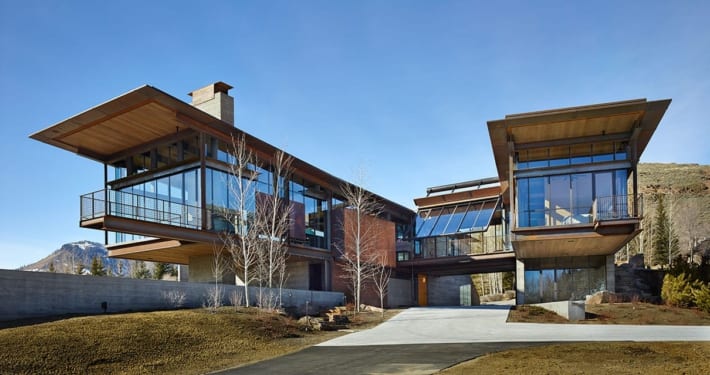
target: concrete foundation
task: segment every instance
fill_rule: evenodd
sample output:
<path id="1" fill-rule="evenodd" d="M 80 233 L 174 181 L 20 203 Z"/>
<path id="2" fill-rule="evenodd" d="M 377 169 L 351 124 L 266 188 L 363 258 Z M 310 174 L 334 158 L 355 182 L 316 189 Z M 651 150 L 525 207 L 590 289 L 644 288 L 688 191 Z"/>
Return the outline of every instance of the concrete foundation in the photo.
<path id="1" fill-rule="evenodd" d="M 516 259 L 515 283 L 516 297 L 516 305 L 521 305 L 525 303 L 525 270 L 524 263 L 520 260 Z"/>
<path id="2" fill-rule="evenodd" d="M 215 283 L 214 269 L 215 265 L 214 256 L 210 255 L 206 255 L 204 256 L 193 256 L 188 259 L 190 263 L 188 268 L 189 276 L 188 278 L 190 282 L 203 283 Z M 229 261 L 225 259 L 223 263 L 222 277 L 220 279 L 223 284 L 235 284 L 235 280 L 236 280 L 234 272 L 230 268 Z"/>
<path id="3" fill-rule="evenodd" d="M 538 306 L 550 311 L 554 312 L 559 315 L 571 321 L 584 320 L 585 318 L 585 301 L 560 301 L 556 302 L 551 302 L 534 304 L 534 306 Z"/>

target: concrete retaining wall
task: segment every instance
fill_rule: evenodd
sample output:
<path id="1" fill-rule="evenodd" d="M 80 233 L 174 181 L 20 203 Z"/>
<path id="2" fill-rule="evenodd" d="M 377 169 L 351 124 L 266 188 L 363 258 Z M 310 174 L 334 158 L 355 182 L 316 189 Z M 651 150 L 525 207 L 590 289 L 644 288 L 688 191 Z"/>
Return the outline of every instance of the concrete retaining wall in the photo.
<path id="1" fill-rule="evenodd" d="M 571 321 L 585 320 L 585 301 L 558 301 L 556 302 L 551 302 L 534 304 L 534 306 L 538 306 L 553 312 Z"/>
<path id="2" fill-rule="evenodd" d="M 106 301 L 106 312 L 120 312 L 160 310 L 174 308 L 165 295 L 171 292 L 185 293 L 184 307 L 199 307 L 203 305 L 209 292 L 215 284 L 132 279 L 62 274 L 53 273 L 0 270 L 0 320 L 13 320 L 26 318 L 72 314 L 96 314 L 104 312 L 101 304 Z M 282 305 L 296 314 L 315 313 L 343 303 L 343 294 L 339 292 L 327 292 L 289 289 L 282 289 Z M 223 303 L 229 304 L 229 296 L 236 292 L 243 295 L 243 287 L 220 284 L 223 290 Z M 253 306 L 257 301 L 258 287 L 249 287 L 250 301 Z M 278 295 L 278 289 L 274 289 L 273 295 Z"/>

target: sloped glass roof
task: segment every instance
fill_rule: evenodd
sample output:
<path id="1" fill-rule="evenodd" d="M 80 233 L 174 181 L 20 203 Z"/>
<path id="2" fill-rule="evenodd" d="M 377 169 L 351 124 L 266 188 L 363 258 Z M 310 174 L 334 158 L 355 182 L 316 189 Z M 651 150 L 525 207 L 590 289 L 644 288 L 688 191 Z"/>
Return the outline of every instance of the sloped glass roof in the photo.
<path id="1" fill-rule="evenodd" d="M 416 222 L 417 233 L 415 237 L 419 238 L 426 237 L 449 235 L 459 233 L 481 232 L 487 230 L 496 209 L 499 203 L 499 199 L 482 201 L 468 202 L 450 206 L 423 209 L 419 210 Z"/>

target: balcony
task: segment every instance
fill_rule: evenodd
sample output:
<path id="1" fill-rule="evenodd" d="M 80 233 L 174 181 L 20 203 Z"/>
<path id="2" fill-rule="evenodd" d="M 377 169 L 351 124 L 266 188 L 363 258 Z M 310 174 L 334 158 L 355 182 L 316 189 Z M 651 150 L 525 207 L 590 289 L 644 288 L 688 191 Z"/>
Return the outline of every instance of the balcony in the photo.
<path id="1" fill-rule="evenodd" d="M 576 212 L 572 209 L 557 207 L 553 209 L 542 210 L 535 216 L 530 214 L 530 226 L 522 227 L 517 227 L 512 230 L 512 241 L 516 254 L 520 258 L 537 258 L 567 256 L 609 255 L 614 253 L 639 233 L 643 209 L 642 200 L 640 196 L 635 199 L 633 195 L 617 195 L 596 198 L 589 209 L 581 210 Z"/>
<path id="2" fill-rule="evenodd" d="M 203 229 L 201 217 L 203 211 L 200 207 L 182 204 L 160 199 L 147 197 L 140 195 L 107 189 L 96 191 L 81 196 L 81 213 L 80 220 L 83 226 L 91 226 L 92 221 L 108 216 L 179 227 L 199 230 Z"/>
<path id="3" fill-rule="evenodd" d="M 538 229 L 541 227 L 555 227 L 591 224 L 607 221 L 633 220 L 642 218 L 643 204 L 642 196 L 638 196 L 636 208 L 634 205 L 634 200 L 633 195 L 616 195 L 612 196 L 597 197 L 593 202 L 591 206 L 584 207 L 580 206 L 572 208 L 556 206 L 552 208 L 526 210 L 519 212 L 522 217 L 529 218 L 528 225 L 519 226 L 514 232 L 519 231 L 526 231 L 532 228 Z M 545 205 L 549 205 L 548 201 Z"/>

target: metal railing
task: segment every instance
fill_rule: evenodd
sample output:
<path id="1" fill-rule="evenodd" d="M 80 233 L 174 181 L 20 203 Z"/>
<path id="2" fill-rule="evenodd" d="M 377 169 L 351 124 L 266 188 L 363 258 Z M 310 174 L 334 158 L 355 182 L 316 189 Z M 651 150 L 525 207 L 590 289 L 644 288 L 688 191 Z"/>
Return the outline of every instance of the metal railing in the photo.
<path id="1" fill-rule="evenodd" d="M 81 221 L 89 220 L 106 216 L 112 216 L 195 229 L 202 229 L 201 219 L 202 211 L 200 207 L 178 203 L 162 199 L 147 197 L 140 195 L 108 189 L 98 190 L 81 196 Z"/>
<path id="2" fill-rule="evenodd" d="M 592 215 L 595 222 L 599 221 L 620 220 L 632 218 L 638 218 L 642 217 L 643 207 L 643 200 L 641 195 L 638 195 L 636 202 L 636 207 L 634 207 L 634 199 L 633 195 L 618 195 L 614 196 L 598 197 L 594 202 L 592 208 Z"/>
<path id="3" fill-rule="evenodd" d="M 520 225 L 517 227 L 533 227 L 542 226 L 546 227 L 571 225 L 578 224 L 589 224 L 601 221 L 621 220 L 625 219 L 642 217 L 643 202 L 641 194 L 637 199 L 637 206 L 634 208 L 634 199 L 633 195 L 616 195 L 610 196 L 598 197 L 593 201 L 591 206 L 570 208 L 562 207 L 526 210 L 520 212 L 521 216 L 527 219 L 528 225 Z"/>

